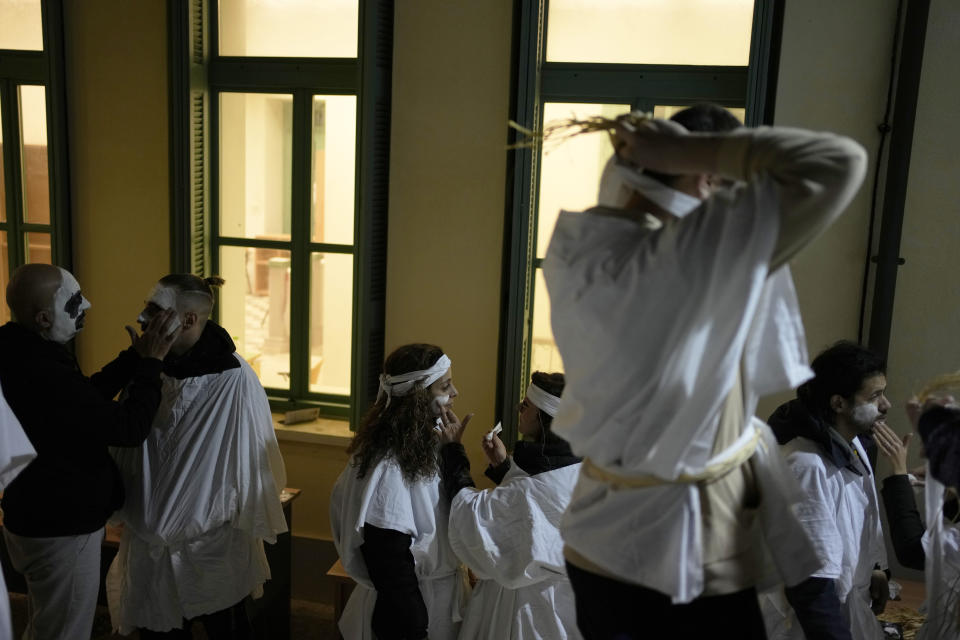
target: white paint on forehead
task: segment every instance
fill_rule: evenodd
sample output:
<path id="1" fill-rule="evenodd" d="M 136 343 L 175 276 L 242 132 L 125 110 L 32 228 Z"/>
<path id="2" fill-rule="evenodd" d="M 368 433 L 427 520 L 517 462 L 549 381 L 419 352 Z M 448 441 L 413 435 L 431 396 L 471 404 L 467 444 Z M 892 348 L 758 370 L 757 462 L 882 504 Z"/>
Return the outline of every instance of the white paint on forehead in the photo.
<path id="1" fill-rule="evenodd" d="M 61 274 L 61 283 L 58 289 L 57 294 L 62 292 L 67 293 L 66 299 L 69 299 L 76 291 L 80 290 L 80 285 L 73 275 L 73 274 L 59 266 L 58 268 Z"/>
<path id="2" fill-rule="evenodd" d="M 177 305 L 177 292 L 175 288 L 164 285 L 157 284 L 152 291 L 148 298 L 148 302 L 152 303 L 164 310 L 176 309 Z"/>

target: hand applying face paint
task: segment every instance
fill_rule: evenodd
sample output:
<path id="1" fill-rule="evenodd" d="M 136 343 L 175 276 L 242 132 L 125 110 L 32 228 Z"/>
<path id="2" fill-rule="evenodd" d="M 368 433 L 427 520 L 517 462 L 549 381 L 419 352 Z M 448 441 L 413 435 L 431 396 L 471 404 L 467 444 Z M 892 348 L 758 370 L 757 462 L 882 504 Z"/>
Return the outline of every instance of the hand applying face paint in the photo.
<path id="1" fill-rule="evenodd" d="M 128 324 L 125 328 L 130 336 L 132 345 L 141 357 L 148 358 L 164 359 L 180 333 L 179 322 L 175 310 L 164 310 L 153 315 L 146 324 L 142 334 L 138 335 L 135 329 Z"/>
<path id="2" fill-rule="evenodd" d="M 138 316 L 137 321 L 145 331 L 149 321 L 159 313 L 166 310 L 174 310 L 175 315 L 172 323 L 169 329 L 171 333 L 175 330 L 180 327 L 181 323 L 179 316 L 176 312 L 177 306 L 177 295 L 176 290 L 171 287 L 158 284 L 154 288 L 148 298 L 144 308 Z"/>
<path id="3" fill-rule="evenodd" d="M 53 297 L 52 310 L 52 317 L 50 325 L 41 331 L 41 336 L 49 340 L 63 344 L 73 338 L 84 326 L 86 311 L 92 305 L 82 294 L 79 284 L 70 272 L 60 268 L 61 282 Z"/>

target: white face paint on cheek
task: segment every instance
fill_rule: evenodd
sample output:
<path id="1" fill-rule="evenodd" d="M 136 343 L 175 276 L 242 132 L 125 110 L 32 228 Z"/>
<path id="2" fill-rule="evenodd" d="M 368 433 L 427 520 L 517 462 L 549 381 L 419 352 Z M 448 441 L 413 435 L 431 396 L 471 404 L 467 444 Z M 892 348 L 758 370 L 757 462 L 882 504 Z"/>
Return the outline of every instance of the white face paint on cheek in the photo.
<path id="1" fill-rule="evenodd" d="M 174 288 L 157 284 L 154 288 L 149 297 L 148 302 L 164 310 L 176 310 L 177 302 L 177 293 Z M 178 314 L 172 320 L 168 331 L 168 335 L 172 334 L 182 323 Z M 145 324 L 149 322 L 152 317 L 145 309 L 137 318 L 138 323 Z"/>
<path id="2" fill-rule="evenodd" d="M 852 412 L 852 418 L 855 424 L 864 428 L 872 427 L 874 423 L 881 414 L 875 404 L 868 403 L 864 403 L 855 406 Z"/>
<path id="3" fill-rule="evenodd" d="M 86 299 L 80 296 L 80 300 L 72 314 L 67 311 L 69 302 L 80 292 L 79 284 L 70 272 L 60 268 L 61 276 L 61 283 L 54 295 L 52 306 L 52 326 L 42 332 L 42 336 L 49 340 L 63 344 L 67 342 L 77 334 L 82 326 L 82 313 L 91 306 Z"/>
<path id="4" fill-rule="evenodd" d="M 435 415 L 439 415 L 441 413 L 441 409 L 449 404 L 450 400 L 450 395 L 439 395 L 434 397 L 431 404 L 431 407 Z"/>

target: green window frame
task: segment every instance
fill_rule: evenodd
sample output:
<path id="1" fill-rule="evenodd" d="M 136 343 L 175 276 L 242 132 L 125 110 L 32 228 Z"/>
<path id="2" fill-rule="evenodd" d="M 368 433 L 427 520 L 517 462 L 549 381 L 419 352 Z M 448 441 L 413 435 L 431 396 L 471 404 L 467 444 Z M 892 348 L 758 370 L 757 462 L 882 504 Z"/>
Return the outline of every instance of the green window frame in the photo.
<path id="1" fill-rule="evenodd" d="M 169 3 L 171 46 L 171 269 L 205 275 L 218 273 L 221 247 L 237 247 L 288 251 L 290 256 L 290 372 L 288 389 L 266 387 L 274 411 L 317 406 L 321 416 L 348 419 L 355 426 L 376 395 L 384 347 L 384 325 L 393 17 L 393 0 L 359 0 L 358 57 L 350 58 L 235 57 L 218 55 L 217 2 L 202 0 L 176 0 Z M 220 95 L 233 92 L 286 94 L 292 96 L 290 240 L 239 238 L 220 235 L 218 210 L 219 154 L 218 136 Z M 357 96 L 357 118 L 353 245 L 312 242 L 310 199 L 312 102 L 315 95 Z M 316 252 L 351 256 L 353 265 L 353 296 L 350 392 L 347 396 L 310 392 L 310 255 Z"/>
<path id="2" fill-rule="evenodd" d="M 50 263 L 72 270 L 69 187 L 69 161 L 66 151 L 67 147 L 63 39 L 63 0 L 41 0 L 43 51 L 0 49 L 0 122 L 2 126 L 2 175 L 5 218 L 0 224 L 0 231 L 6 242 L 7 261 L 4 266 L 8 275 L 18 267 L 29 261 L 28 235 L 33 233 L 50 235 Z M 20 88 L 24 86 L 43 86 L 45 94 L 47 161 L 50 215 L 48 223 L 28 222 L 26 215 L 25 177 L 23 173 L 24 159 L 21 154 L 21 122 L 23 117 L 20 100 Z"/>
<path id="3" fill-rule="evenodd" d="M 515 3 L 514 36 L 515 84 L 511 107 L 512 119 L 528 129 L 539 130 L 545 104 L 552 102 L 630 104 L 633 110 L 653 111 L 655 105 L 685 106 L 704 101 L 746 110 L 746 125 L 772 124 L 784 6 L 784 0 L 755 0 L 748 66 L 665 65 L 551 62 L 546 60 L 546 30 L 550 0 L 519 0 Z M 503 296 L 500 333 L 499 375 L 496 412 L 506 432 L 506 442 L 517 440 L 517 403 L 523 398 L 530 374 L 535 282 L 542 261 L 536 257 L 538 218 L 540 148 L 513 150 L 508 161 L 508 200 L 504 242 Z M 519 140 L 515 132 L 509 142 Z"/>

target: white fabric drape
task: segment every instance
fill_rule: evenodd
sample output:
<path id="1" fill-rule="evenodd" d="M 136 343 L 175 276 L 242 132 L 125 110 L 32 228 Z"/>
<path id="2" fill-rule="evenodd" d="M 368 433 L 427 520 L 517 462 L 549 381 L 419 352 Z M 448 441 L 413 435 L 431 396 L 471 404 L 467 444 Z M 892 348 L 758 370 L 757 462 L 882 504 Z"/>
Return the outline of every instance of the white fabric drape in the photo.
<path id="1" fill-rule="evenodd" d="M 115 516 L 125 524 L 120 549 L 107 575 L 107 592 L 113 626 L 125 635 L 139 626 L 159 631 L 180 627 L 182 619 L 226 609 L 250 594 L 257 596 L 270 573 L 262 541 L 273 543 L 287 528 L 279 498 L 286 476 L 265 392 L 253 370 L 235 353 L 241 367 L 219 373 L 183 379 L 162 376 L 162 400 L 150 434 L 142 447 L 112 450 L 126 487 L 126 503 Z"/>
<path id="2" fill-rule="evenodd" d="M 514 463 L 500 485 L 494 489 L 481 491 L 464 488 L 453 498 L 450 514 L 450 541 L 454 551 L 479 579 L 465 614 L 459 640 L 536 640 L 548 638 L 559 640 L 579 640 L 581 636 L 576 626 L 574 596 L 565 568 L 559 527 L 561 516 L 567 505 L 581 465 L 576 464 L 529 476 Z"/>
<path id="3" fill-rule="evenodd" d="M 367 472 L 364 478 L 358 480 L 355 467 L 348 465 L 340 475 L 331 494 L 330 515 L 335 546 L 345 570 L 358 583 L 343 612 L 339 626 L 343 637 L 358 640 L 373 640 L 371 621 L 376 600 L 376 591 L 369 577 L 360 547 L 363 543 L 363 525 L 368 523 L 376 527 L 398 531 L 412 537 L 411 550 L 421 593 L 428 612 L 429 640 L 454 640 L 457 636 L 468 587 L 448 540 L 448 509 L 445 498 L 441 497 L 439 476 L 412 483 L 406 482 L 398 465 L 393 460 L 383 460 Z"/>
<path id="4" fill-rule="evenodd" d="M 36 452 L 26 435 L 21 425 L 0 392 L 0 493 L 36 456 Z M 12 637 L 11 623 L 8 598 L 0 595 L 0 637 Z M 0 586 L 6 594 L 6 589 L 2 571 L 0 571 Z"/>

